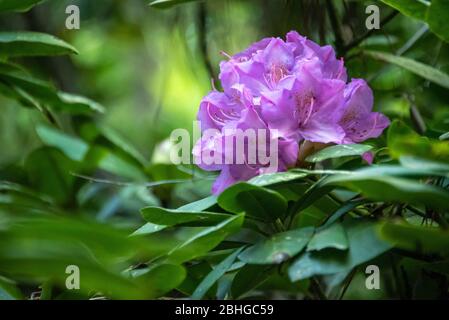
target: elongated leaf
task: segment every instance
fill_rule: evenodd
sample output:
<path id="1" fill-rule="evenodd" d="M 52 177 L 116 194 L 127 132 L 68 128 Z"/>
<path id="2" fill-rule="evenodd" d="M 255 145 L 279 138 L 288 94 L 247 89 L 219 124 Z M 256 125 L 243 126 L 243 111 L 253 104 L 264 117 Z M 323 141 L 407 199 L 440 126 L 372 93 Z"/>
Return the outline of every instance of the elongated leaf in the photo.
<path id="1" fill-rule="evenodd" d="M 289 259 L 299 253 L 306 246 L 313 234 L 313 228 L 304 228 L 284 232 L 273 235 L 272 237 L 257 244 L 245 250 L 239 255 L 239 259 L 250 264 L 279 264 Z"/>
<path id="2" fill-rule="evenodd" d="M 233 280 L 231 290 L 233 299 L 241 298 L 246 294 L 252 290 L 256 288 L 265 282 L 275 271 L 271 266 L 257 265 L 246 265 L 240 269 Z"/>
<path id="3" fill-rule="evenodd" d="M 131 143 L 127 141 L 121 136 L 111 128 L 102 125 L 99 129 L 104 137 L 107 139 L 118 148 L 126 154 L 138 161 L 142 166 L 146 166 L 148 161 L 145 158 L 138 150 L 133 147 Z"/>
<path id="4" fill-rule="evenodd" d="M 381 0 L 386 4 L 394 8 L 399 11 L 403 14 L 410 17 L 421 20 L 425 20 L 428 7 L 424 1 L 416 0 Z"/>
<path id="5" fill-rule="evenodd" d="M 47 34 L 34 32 L 23 31 L 21 32 L 0 32 L 0 52 L 4 55 L 12 57 L 25 56 L 42 56 L 63 55 L 67 54 L 78 53 L 75 48 L 63 41 L 53 36 Z"/>
<path id="6" fill-rule="evenodd" d="M 99 168 L 108 172 L 118 175 L 119 177 L 123 177 L 137 181 L 143 182 L 147 180 L 147 178 L 142 168 L 136 165 L 135 162 L 131 162 L 127 159 L 125 159 L 117 155 L 107 148 L 97 145 L 93 145 L 89 150 L 86 156 L 84 163 L 88 165 L 93 168 Z"/>
<path id="7" fill-rule="evenodd" d="M 399 160 L 402 165 L 407 168 L 418 170 L 422 169 L 420 168 L 425 168 L 425 169 L 449 177 L 449 164 L 415 157 L 407 156 L 402 156 Z"/>
<path id="8" fill-rule="evenodd" d="M 154 224 L 161 225 L 171 226 L 180 224 L 191 223 L 196 226 L 206 226 L 215 225 L 231 217 L 229 214 L 216 213 L 210 212 L 194 212 L 184 211 L 177 209 L 172 210 L 158 207 L 149 207 L 141 210 L 142 215 L 145 220 Z"/>
<path id="9" fill-rule="evenodd" d="M 273 221 L 284 215 L 287 207 L 287 202 L 280 194 L 272 190 L 266 189 L 242 182 L 234 185 L 225 190 L 218 198 L 218 204 L 224 209 L 232 213 L 246 212 L 248 216 L 257 218 L 269 221 Z"/>
<path id="10" fill-rule="evenodd" d="M 60 100 L 55 103 L 55 107 L 59 107 L 63 110 L 75 112 L 80 112 L 87 111 L 85 112 L 93 111 L 103 113 L 105 109 L 102 105 L 88 98 L 74 94 L 65 92 L 57 92 L 57 96 Z"/>
<path id="11" fill-rule="evenodd" d="M 166 293 L 170 291 L 180 285 L 186 276 L 186 271 L 183 267 L 179 265 L 169 264 L 159 264 L 161 265 L 156 265 L 149 268 L 134 270 L 130 272 L 132 277 L 138 282 L 144 284 L 148 284 L 150 289 L 146 297 L 148 299 L 154 299 L 161 296 Z"/>
<path id="12" fill-rule="evenodd" d="M 349 244 L 349 250 L 345 251 L 341 251 L 332 249 L 325 249 L 318 251 L 309 251 L 302 254 L 293 262 L 288 271 L 290 279 L 294 281 L 305 279 L 317 275 L 324 275 L 333 274 L 350 270 L 356 266 L 366 262 L 376 257 L 389 250 L 392 246 L 387 242 L 380 239 L 378 232 L 379 225 L 369 221 L 359 221 L 349 220 L 342 223 L 346 232 Z"/>
<path id="13" fill-rule="evenodd" d="M 75 161 L 82 161 L 86 155 L 90 146 L 82 140 L 72 136 L 66 134 L 56 129 L 41 125 L 36 128 L 37 132 L 42 141 L 48 146 L 51 146 L 60 149 L 66 156 Z"/>
<path id="14" fill-rule="evenodd" d="M 195 228 L 200 231 L 195 232 L 170 251 L 168 254 L 168 261 L 172 262 L 181 263 L 192 259 L 202 255 L 213 249 L 215 247 L 229 235 L 239 230 L 243 224 L 244 218 L 244 214 L 239 214 L 228 219 L 214 226 L 202 228 Z"/>
<path id="15" fill-rule="evenodd" d="M 389 241 L 396 247 L 416 252 L 429 254 L 434 253 L 447 255 L 449 252 L 449 232 L 433 227 L 416 226 L 404 222 L 400 223 L 396 223 L 386 222 L 381 229 L 381 234 L 384 239 Z"/>
<path id="16" fill-rule="evenodd" d="M 44 1 L 45 0 L 0 0 L 0 12 L 7 11 L 13 11 L 22 12 L 27 11 L 37 4 L 38 4 Z"/>
<path id="17" fill-rule="evenodd" d="M 304 173 L 298 172 L 289 171 L 291 172 L 282 172 L 266 174 L 260 175 L 253 178 L 248 181 L 248 183 L 258 186 L 262 187 L 269 186 L 276 184 L 291 182 L 303 178 L 308 175 Z"/>
<path id="18" fill-rule="evenodd" d="M 40 104 L 44 104 L 56 110 L 82 114 L 89 114 L 93 112 L 104 112 L 104 107 L 88 98 L 73 94 L 58 91 L 49 83 L 31 76 L 28 72 L 14 64 L 0 62 L 0 80 L 4 83 L 11 94 L 19 99 L 25 100 L 25 106 Z"/>
<path id="19" fill-rule="evenodd" d="M 347 176 L 335 176 L 328 179 L 327 184 L 342 186 L 354 191 L 362 193 L 366 197 L 370 199 L 389 202 L 402 202 L 416 204 L 424 204 L 430 207 L 437 208 L 449 208 L 449 191 L 439 187 L 408 179 L 384 176 L 372 177 L 368 177 L 356 174 Z"/>
<path id="20" fill-rule="evenodd" d="M 8 279 L 1 276 L 0 277 L 0 300 L 16 300 L 23 299 L 23 295 L 14 282 Z"/>
<path id="21" fill-rule="evenodd" d="M 314 235 L 310 241 L 307 246 L 307 251 L 317 251 L 321 250 L 325 248 L 334 248 L 340 250 L 346 250 L 348 247 L 348 242 L 346 234 L 341 224 L 335 223 L 328 227 L 319 231 Z"/>
<path id="22" fill-rule="evenodd" d="M 432 32 L 439 36 L 443 41 L 449 42 L 449 28 L 448 24 L 449 14 L 449 2 L 446 0 L 432 0 L 431 4 L 428 10 L 426 19 Z"/>
<path id="23" fill-rule="evenodd" d="M 327 159 L 336 158 L 347 156 L 361 156 L 366 152 L 370 151 L 373 147 L 369 145 L 355 144 L 349 145 L 337 145 L 328 147 L 317 152 L 307 157 L 305 161 L 312 162 L 319 162 Z"/>
<path id="24" fill-rule="evenodd" d="M 443 134 L 439 137 L 439 140 L 449 140 L 449 132 L 447 132 Z"/>
<path id="25" fill-rule="evenodd" d="M 54 199 L 57 203 L 62 204 L 70 201 L 72 196 L 75 178 L 70 173 L 76 170 L 76 163 L 65 157 L 59 150 L 47 147 L 44 147 L 33 151 L 26 160 L 25 167 L 28 173 L 31 184 L 42 193 L 46 194 Z"/>
<path id="26" fill-rule="evenodd" d="M 215 196 L 209 196 L 209 197 L 196 201 L 190 203 L 178 208 L 179 210 L 193 212 L 201 211 L 209 209 L 217 203 L 217 197 Z"/>
<path id="27" fill-rule="evenodd" d="M 239 255 L 243 248 L 240 248 L 236 250 L 217 265 L 214 268 L 204 279 L 198 286 L 193 293 L 191 297 L 193 299 L 198 299 L 196 300 L 202 299 L 207 292 L 214 284 L 217 281 L 230 269 L 237 257 Z"/>
<path id="28" fill-rule="evenodd" d="M 415 156 L 439 161 L 449 161 L 449 143 L 442 141 L 421 136 L 408 127 L 403 123 L 397 120 L 396 119 L 391 125 L 388 131 L 387 140 L 390 154 L 395 158 L 398 158 L 402 156 Z M 427 167 L 423 167 L 423 169 L 427 169 Z"/>
<path id="29" fill-rule="evenodd" d="M 449 89 L 449 75 L 437 69 L 417 61 L 407 58 L 393 55 L 385 52 L 373 51 L 364 51 L 364 55 L 365 54 L 375 59 L 396 65 L 409 71 L 423 78 L 439 85 L 445 88 Z"/>
<path id="30" fill-rule="evenodd" d="M 169 8 L 176 5 L 196 1 L 200 1 L 198 0 L 157 0 L 150 3 L 150 6 L 157 8 L 166 9 L 164 8 Z"/>
<path id="31" fill-rule="evenodd" d="M 163 230 L 167 228 L 167 226 L 163 225 L 158 225 L 150 223 L 147 223 L 132 233 L 132 235 L 142 235 L 155 233 L 159 231 Z"/>

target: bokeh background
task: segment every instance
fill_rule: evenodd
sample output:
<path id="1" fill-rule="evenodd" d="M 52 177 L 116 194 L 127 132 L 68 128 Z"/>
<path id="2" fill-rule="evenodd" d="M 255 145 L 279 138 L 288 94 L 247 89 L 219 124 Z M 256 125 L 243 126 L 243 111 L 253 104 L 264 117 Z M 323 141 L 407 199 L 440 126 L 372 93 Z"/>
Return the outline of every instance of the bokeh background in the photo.
<path id="1" fill-rule="evenodd" d="M 53 295 L 47 292 L 53 287 L 53 277 L 77 254 L 84 254 L 84 245 L 74 246 L 82 238 L 88 248 L 105 260 L 99 273 L 93 266 L 89 286 L 98 292 L 110 290 L 112 298 L 154 298 L 176 287 L 173 297 L 188 296 L 216 262 L 187 263 L 189 277 L 180 290 L 175 284 L 164 291 L 141 294 L 122 282 L 122 271 L 132 265 L 138 270 L 136 251 L 153 257 L 157 250 L 164 250 L 178 234 L 163 234 L 163 240 L 135 243 L 126 243 L 129 234 L 145 224 L 139 209 L 148 206 L 175 208 L 210 195 L 211 177 L 193 167 L 177 167 L 169 163 L 169 146 L 167 140 L 172 130 L 179 128 L 191 130 L 200 101 L 212 88 L 212 82 L 219 89 L 218 64 L 224 57 L 222 51 L 231 56 L 264 37 L 274 36 L 283 37 L 289 30 L 296 30 L 321 45 L 331 44 L 345 61 L 349 77 L 366 78 L 375 93 L 375 111 L 381 111 L 391 119 L 399 119 L 423 136 L 436 139 L 449 130 L 449 101 L 446 89 L 398 66 L 381 62 L 361 53 L 364 49 L 381 51 L 410 58 L 449 74 L 449 45 L 432 33 L 424 22 L 399 13 L 379 1 L 341 0 L 211 0 L 186 3 L 164 10 L 149 6 L 149 0 L 48 0 L 24 13 L 1 13 L 0 31 L 28 30 L 52 34 L 75 46 L 80 54 L 54 57 L 22 57 L 10 59 L 31 71 L 34 76 L 48 81 L 61 90 L 88 97 L 104 106 L 105 112 L 86 114 L 55 109 L 51 117 L 32 108 L 22 108 L 19 100 L 0 95 L 0 256 L 0 289 L 4 288 L 3 274 L 17 281 L 21 293 L 14 296 L 29 298 L 36 292 L 43 298 L 74 298 L 61 290 L 63 281 L 54 285 Z M 363 290 L 364 274 L 358 272 L 345 298 L 398 298 L 398 290 L 390 281 L 395 270 L 388 269 L 389 275 L 381 292 Z M 420 286 L 428 288 L 417 293 L 425 297 L 447 297 L 448 278 L 428 282 L 426 277 Z M 375 3 L 380 7 L 381 27 L 367 37 L 365 6 Z M 79 5 L 81 15 L 81 30 L 67 30 L 65 8 L 73 4 Z M 371 143 L 380 153 L 380 161 L 392 160 L 384 152 L 387 139 L 383 136 Z M 176 264 L 177 269 L 164 268 L 165 275 L 152 276 L 167 282 L 185 271 Z M 268 298 L 303 298 L 303 294 L 270 292 Z M 435 142 L 444 152 L 429 155 L 434 160 L 443 161 L 448 154 L 443 142 Z M 323 213 L 314 208 L 302 215 L 307 224 Z M 420 137 L 404 134 L 412 146 L 419 145 Z M 364 166 L 358 157 L 349 164 L 357 168 Z M 107 228 L 108 223 L 124 232 L 118 235 Z M 43 267 L 40 258 L 51 256 L 51 261 Z M 92 298 L 91 292 L 83 292 L 81 298 Z M 20 228 L 25 220 L 29 225 L 25 232 Z M 112 269 L 117 278 L 104 276 Z M 247 274 L 258 274 L 258 269 L 250 269 Z M 335 16 L 339 22 L 339 33 L 334 24 Z M 281 281 L 280 289 L 290 288 Z M 49 219 L 39 224 L 42 215 Z M 301 282 L 300 289 L 310 284 Z"/>
<path id="2" fill-rule="evenodd" d="M 217 78 L 219 60 L 223 59 L 220 50 L 233 55 L 253 42 L 268 36 L 283 36 L 290 30 L 296 30 L 321 44 L 333 43 L 335 36 L 326 13 L 326 2 L 310 0 L 225 0 L 183 4 L 167 11 L 148 7 L 148 1 L 136 0 L 127 1 L 113 0 L 61 0 L 44 3 L 25 14 L 2 15 L 0 25 L 3 30 L 29 30 L 47 32 L 58 36 L 73 44 L 81 53 L 75 57 L 35 58 L 26 62 L 27 66 L 69 92 L 82 93 L 106 106 L 105 114 L 98 116 L 97 121 L 111 126 L 135 145 L 150 160 L 156 145 L 166 138 L 174 128 L 186 128 L 191 130 L 200 100 L 211 88 L 211 77 Z M 409 100 L 426 101 L 426 91 L 418 88 L 420 80 L 397 67 L 381 68 L 371 61 L 349 57 L 347 63 L 350 76 L 367 78 L 376 92 L 376 108 L 390 115 L 408 116 Z M 39 145 L 32 123 L 44 121 L 40 114 L 18 108 L 13 102 L 1 98 L 2 110 L 0 117 L 0 164 L 22 160 L 28 151 Z M 362 45 L 394 52 L 400 49 L 423 27 L 422 23 L 403 16 L 397 16 Z M 365 32 L 366 6 L 371 1 L 334 1 L 337 14 L 343 18 L 343 38 L 347 43 Z M 442 70 L 448 70 L 448 47 L 435 37 L 425 32 L 410 49 L 409 56 L 432 65 L 438 62 Z M 65 26 L 65 8 L 70 4 L 78 5 L 81 12 L 81 30 L 67 30 Z M 423 102 L 421 111 L 427 116 L 436 116 L 430 112 L 436 108 Z M 391 13 L 391 9 L 378 2 L 383 18 Z M 433 94 L 432 105 L 445 105 L 447 100 L 438 101 Z M 409 95 L 405 97 L 403 87 Z"/>

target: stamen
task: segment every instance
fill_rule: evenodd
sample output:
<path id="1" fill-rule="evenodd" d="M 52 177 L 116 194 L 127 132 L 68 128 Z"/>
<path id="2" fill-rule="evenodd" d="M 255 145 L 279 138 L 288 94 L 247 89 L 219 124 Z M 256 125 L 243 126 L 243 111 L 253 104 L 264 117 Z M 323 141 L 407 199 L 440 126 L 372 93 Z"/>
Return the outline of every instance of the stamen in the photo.
<path id="1" fill-rule="evenodd" d="M 220 54 L 229 59 L 230 61 L 232 58 L 232 56 L 231 56 L 225 52 L 224 51 L 220 51 Z"/>

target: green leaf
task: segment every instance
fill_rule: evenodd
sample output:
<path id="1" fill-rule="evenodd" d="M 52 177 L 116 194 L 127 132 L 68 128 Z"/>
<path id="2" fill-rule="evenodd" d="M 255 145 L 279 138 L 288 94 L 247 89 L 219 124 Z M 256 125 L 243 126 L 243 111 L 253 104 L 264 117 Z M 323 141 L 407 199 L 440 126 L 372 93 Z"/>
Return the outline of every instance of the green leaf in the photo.
<path id="1" fill-rule="evenodd" d="M 217 203 L 217 197 L 215 196 L 210 196 L 203 199 L 189 203 L 185 205 L 178 208 L 180 210 L 186 211 L 193 212 L 201 211 L 209 209 Z"/>
<path id="2" fill-rule="evenodd" d="M 429 227 L 413 225 L 403 222 L 394 223 L 386 222 L 381 226 L 381 236 L 386 240 L 392 243 L 396 247 L 403 249 L 427 254 L 438 253 L 447 255 L 449 252 L 449 232 L 435 227 Z"/>
<path id="3" fill-rule="evenodd" d="M 348 156 L 361 156 L 366 152 L 370 151 L 373 147 L 369 145 L 355 144 L 350 144 L 348 145 L 337 145 L 328 147 L 321 150 L 307 157 L 305 161 L 312 162 L 319 162 L 327 159 L 343 157 Z"/>
<path id="4" fill-rule="evenodd" d="M 100 126 L 99 129 L 102 135 L 118 148 L 126 154 L 130 156 L 143 166 L 146 166 L 148 162 L 142 154 L 127 141 L 121 136 L 111 128 L 106 126 Z"/>
<path id="5" fill-rule="evenodd" d="M 23 299 L 23 295 L 14 282 L 8 279 L 1 276 L 0 277 L 0 300 L 19 300 Z"/>
<path id="6" fill-rule="evenodd" d="M 350 219 L 342 224 L 346 232 L 350 248 L 346 251 L 342 251 L 331 249 L 325 249 L 318 251 L 308 251 L 304 253 L 295 260 L 289 268 L 288 272 L 291 280 L 296 281 L 308 278 L 317 275 L 325 275 L 348 271 L 361 264 L 369 261 L 392 248 L 390 244 L 380 239 L 377 234 L 378 224 L 368 221 Z"/>
<path id="7" fill-rule="evenodd" d="M 342 225 L 338 223 L 335 223 L 330 226 L 319 231 L 314 235 L 310 241 L 307 246 L 307 251 L 317 251 L 321 250 L 325 248 L 334 248 L 340 250 L 346 250 L 348 247 L 348 242 L 346 234 Z"/>
<path id="8" fill-rule="evenodd" d="M 75 177 L 70 174 L 77 169 L 74 162 L 64 156 L 59 150 L 47 147 L 43 147 L 32 152 L 26 160 L 25 167 L 28 173 L 31 184 L 42 193 L 46 194 L 54 199 L 58 204 L 66 203 L 72 199 L 74 183 Z"/>
<path id="9" fill-rule="evenodd" d="M 427 65 L 408 58 L 398 56 L 390 54 L 385 52 L 375 51 L 362 51 L 367 55 L 377 60 L 393 64 L 405 69 L 423 78 L 439 85 L 445 88 L 449 89 L 449 75 L 439 70 Z"/>
<path id="10" fill-rule="evenodd" d="M 409 179 L 398 178 L 389 176 L 365 176 L 362 174 L 352 174 L 354 175 L 334 176 L 329 178 L 326 183 L 329 184 L 347 188 L 360 193 L 369 199 L 388 202 L 402 202 L 420 205 L 424 204 L 430 207 L 437 208 L 449 208 L 449 191 L 436 186 Z"/>
<path id="11" fill-rule="evenodd" d="M 40 109 L 40 104 L 44 104 L 56 110 L 82 114 L 89 114 L 93 112 L 104 112 L 104 107 L 97 103 L 87 98 L 80 96 L 63 92 L 59 92 L 49 83 L 31 76 L 28 72 L 14 64 L 0 62 L 0 79 L 5 83 L 5 87 L 9 90 L 9 96 L 17 97 L 26 106 L 34 106 L 37 104 L 37 108 Z"/>
<path id="12" fill-rule="evenodd" d="M 239 259 L 249 264 L 279 264 L 291 258 L 303 250 L 309 241 L 313 234 L 313 228 L 303 228 L 301 229 L 291 230 L 273 235 L 271 238 L 265 240 L 247 249 L 239 255 Z"/>
<path id="13" fill-rule="evenodd" d="M 296 172 L 290 171 L 288 172 L 283 172 L 264 174 L 255 177 L 249 180 L 248 183 L 258 186 L 263 187 L 278 184 L 290 182 L 301 179 L 307 176 L 307 174 L 300 172 Z"/>
<path id="14" fill-rule="evenodd" d="M 432 0 L 430 7 L 428 10 L 426 19 L 432 32 L 433 32 L 443 40 L 449 43 L 449 27 L 447 23 L 449 18 L 449 2 L 446 0 Z"/>
<path id="15" fill-rule="evenodd" d="M 194 228 L 199 231 L 195 231 L 178 245 L 168 253 L 168 261 L 180 263 L 193 259 L 206 253 L 213 249 L 229 235 L 239 230 L 243 224 L 244 218 L 244 214 L 239 214 L 228 219 L 214 226 L 202 228 Z"/>
<path id="16" fill-rule="evenodd" d="M 89 145 L 82 140 L 72 136 L 66 134 L 59 130 L 50 127 L 39 125 L 36 130 L 38 135 L 45 145 L 57 148 L 61 150 L 67 157 L 75 161 L 82 161 L 86 155 L 89 149 Z"/>
<path id="17" fill-rule="evenodd" d="M 33 7 L 34 6 L 44 1 L 45 0 L 0 0 L 0 12 L 9 11 L 23 12 L 27 11 Z"/>
<path id="18" fill-rule="evenodd" d="M 163 225 L 159 225 L 151 223 L 147 223 L 132 233 L 133 236 L 141 235 L 150 234 L 158 232 L 167 228 L 167 226 Z"/>
<path id="19" fill-rule="evenodd" d="M 284 215 L 287 208 L 287 201 L 278 193 L 272 190 L 267 189 L 252 185 L 248 183 L 242 182 L 234 185 L 222 192 L 218 198 L 218 204 L 224 209 L 232 213 L 238 213 L 245 212 L 247 216 L 261 219 L 269 221 L 273 221 Z"/>
<path id="20" fill-rule="evenodd" d="M 57 92 L 57 97 L 60 99 L 53 105 L 60 108 L 65 111 L 70 111 L 75 113 L 78 112 L 83 112 L 83 111 L 87 112 L 92 111 L 100 113 L 104 113 L 105 109 L 102 105 L 88 98 L 74 94 L 65 92 Z"/>
<path id="21" fill-rule="evenodd" d="M 63 41 L 51 35 L 34 32 L 23 31 L 21 32 L 0 32 L 0 52 L 4 55 L 11 57 L 28 56 L 42 56 L 63 55 L 67 54 L 78 53 L 75 48 Z"/>
<path id="22" fill-rule="evenodd" d="M 415 170 L 419 170 L 423 168 L 430 172 L 433 172 L 443 176 L 449 177 L 449 164 L 445 163 L 428 160 L 410 156 L 401 156 L 399 159 L 401 165 L 407 168 Z"/>
<path id="23" fill-rule="evenodd" d="M 185 268 L 179 265 L 169 264 L 160 264 L 144 269 L 139 269 L 131 271 L 130 273 L 135 280 L 140 283 L 144 284 L 149 285 L 150 290 L 146 295 L 146 299 L 154 299 L 159 297 L 167 293 L 180 285 L 184 280 L 186 276 L 186 272 Z"/>
<path id="24" fill-rule="evenodd" d="M 128 279 L 121 274 L 122 267 L 126 266 L 127 260 L 139 256 L 144 260 L 148 253 L 154 252 L 160 244 L 148 242 L 142 237 L 128 237 L 127 230 L 121 230 L 102 224 L 84 220 L 65 217 L 26 215 L 22 212 L 20 217 L 13 215 L 9 216 L 9 223 L 5 225 L 4 219 L 0 219 L 0 273 L 6 273 L 13 279 L 27 280 L 41 283 L 50 280 L 64 288 L 67 275 L 65 271 L 67 266 L 74 265 L 79 267 L 81 274 L 81 281 L 80 292 L 86 294 L 101 292 L 107 296 L 120 299 L 134 299 L 153 298 L 160 288 L 155 287 L 155 283 L 146 281 L 142 279 Z"/>
<path id="25" fill-rule="evenodd" d="M 361 201 L 349 201 L 339 208 L 332 214 L 322 226 L 322 228 L 326 228 L 332 225 L 344 215 L 354 209 L 361 204 L 362 204 L 367 201 L 363 200 Z"/>
<path id="26" fill-rule="evenodd" d="M 203 298 L 203 297 L 214 284 L 217 281 L 230 269 L 237 257 L 240 253 L 242 251 L 243 247 L 236 250 L 217 265 L 214 268 L 203 280 L 198 286 L 195 290 L 191 296 L 191 299 L 195 299 L 198 300 Z"/>
<path id="27" fill-rule="evenodd" d="M 421 20 L 425 20 L 426 14 L 428 7 L 424 1 L 420 0 L 381 0 L 386 4 L 394 8 L 399 11 L 403 14 L 410 17 Z"/>
<path id="28" fill-rule="evenodd" d="M 389 149 L 389 151 L 393 158 L 398 158 L 402 156 L 415 156 L 434 160 L 449 161 L 449 145 L 446 141 L 442 141 L 421 136 L 415 132 L 410 128 L 400 121 L 396 119 L 391 125 L 388 131 L 387 138 L 387 142 Z"/>
<path id="29" fill-rule="evenodd" d="M 150 6 L 163 9 L 169 8 L 179 4 L 182 4 L 195 1 L 200 1 L 198 0 L 157 0 L 150 3 Z"/>
<path id="30" fill-rule="evenodd" d="M 440 134 L 439 140 L 449 140 L 449 132 L 447 132 L 443 134 L 441 136 Z"/>
<path id="31" fill-rule="evenodd" d="M 158 207 L 148 207 L 141 210 L 142 215 L 145 220 L 151 223 L 159 225 L 172 226 L 180 224 L 192 223 L 195 226 L 206 226 L 215 225 L 231 217 L 229 214 L 216 213 L 210 212 L 195 212 L 185 211 L 178 209 L 166 209 Z"/>
<path id="32" fill-rule="evenodd" d="M 88 164 L 91 168 L 99 168 L 106 171 L 114 174 L 118 176 L 134 180 L 143 182 L 147 180 L 147 178 L 142 168 L 135 164 L 135 162 L 130 162 L 129 159 L 125 159 L 107 148 L 99 145 L 93 145 L 89 150 L 84 160 L 84 164 Z"/>
<path id="33" fill-rule="evenodd" d="M 253 290 L 265 282 L 275 271 L 271 266 L 257 265 L 246 265 L 239 270 L 233 280 L 231 290 L 233 299 L 241 299 L 245 295 Z"/>

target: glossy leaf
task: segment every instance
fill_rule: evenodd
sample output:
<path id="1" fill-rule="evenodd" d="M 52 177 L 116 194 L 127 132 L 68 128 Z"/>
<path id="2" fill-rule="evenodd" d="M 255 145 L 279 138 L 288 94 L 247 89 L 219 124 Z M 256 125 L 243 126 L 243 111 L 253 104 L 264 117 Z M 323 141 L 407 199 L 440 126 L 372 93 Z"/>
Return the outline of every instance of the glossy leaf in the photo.
<path id="1" fill-rule="evenodd" d="M 148 207 L 141 210 L 142 215 L 145 220 L 151 223 L 159 225 L 171 226 L 181 224 L 191 223 L 195 226 L 208 226 L 217 224 L 231 217 L 229 214 L 225 214 L 209 212 L 197 212 L 185 211 L 178 209 L 173 210 L 156 207 Z"/>
<path id="2" fill-rule="evenodd" d="M 400 223 L 392 223 L 388 222 L 382 225 L 381 232 L 382 237 L 392 243 L 396 247 L 408 250 L 427 254 L 436 253 L 448 255 L 449 251 L 449 232 L 435 227 L 428 227 L 409 224 L 404 222 Z"/>
<path id="3" fill-rule="evenodd" d="M 60 149 L 66 156 L 75 161 L 82 161 L 86 155 L 90 146 L 82 140 L 72 136 L 66 134 L 60 131 L 53 128 L 41 125 L 37 127 L 36 131 L 43 142 L 48 146 L 54 147 Z"/>
<path id="4" fill-rule="evenodd" d="M 7 11 L 13 11 L 22 12 L 27 11 L 33 7 L 34 6 L 44 1 L 45 0 L 0 0 L 0 12 Z"/>
<path id="5" fill-rule="evenodd" d="M 76 49 L 67 43 L 51 35 L 35 32 L 21 31 L 23 32 L 0 32 L 0 51 L 4 55 L 12 57 L 25 56 L 42 56 L 63 55 L 67 54 L 78 53 Z"/>
<path id="6" fill-rule="evenodd" d="M 239 214 L 228 219 L 214 226 L 201 228 L 194 228 L 199 231 L 194 231 L 178 245 L 169 252 L 167 257 L 168 261 L 179 263 L 193 259 L 196 257 L 203 255 L 214 248 L 229 235 L 239 230 L 242 225 L 244 220 L 244 214 Z"/>
<path id="7" fill-rule="evenodd" d="M 307 157 L 305 161 L 312 162 L 318 162 L 329 159 L 342 157 L 349 156 L 360 156 L 369 151 L 372 150 L 373 147 L 369 145 L 355 144 L 351 144 L 349 145 L 337 145 L 328 147 L 321 150 Z"/>
<path id="8" fill-rule="evenodd" d="M 214 284 L 230 269 L 232 265 L 239 255 L 243 248 L 240 248 L 236 250 L 217 265 L 214 268 L 204 279 L 198 286 L 190 297 L 197 300 L 204 298 L 203 297 Z"/>
<path id="9" fill-rule="evenodd" d="M 262 187 L 285 183 L 290 182 L 301 179 L 307 176 L 305 173 L 289 171 L 290 172 L 280 172 L 267 174 L 263 174 L 255 177 L 249 180 L 248 183 L 258 186 Z"/>
<path id="10" fill-rule="evenodd" d="M 393 55 L 389 53 L 377 51 L 364 51 L 364 54 L 378 60 L 389 63 L 393 64 L 411 72 L 423 78 L 439 85 L 449 90 L 449 75 L 435 68 L 409 58 Z"/>
<path id="11" fill-rule="evenodd" d="M 164 8 L 169 8 L 176 5 L 190 2 L 199 1 L 197 0 L 157 0 L 150 3 L 150 6 L 157 8 L 166 9 Z"/>
<path id="12" fill-rule="evenodd" d="M 421 182 L 413 180 L 386 176 L 373 176 L 369 177 L 359 174 L 344 176 L 335 176 L 328 179 L 326 184 L 334 185 L 347 188 L 354 191 L 359 192 L 369 199 L 390 202 L 403 202 L 415 204 L 425 204 L 434 208 L 449 208 L 449 191 L 433 185 L 425 184 Z"/>
<path id="13" fill-rule="evenodd" d="M 284 214 L 287 207 L 287 202 L 280 194 L 272 190 L 266 189 L 242 182 L 234 185 L 222 192 L 218 198 L 218 204 L 224 209 L 232 213 L 236 213 L 245 212 L 248 216 L 265 220 L 273 221 L 280 217 Z"/>
<path id="14" fill-rule="evenodd" d="M 395 158 L 399 158 L 401 156 L 415 156 L 425 158 L 429 158 L 433 160 L 449 161 L 449 145 L 447 142 L 429 138 L 419 135 L 406 125 L 399 121 L 394 121 L 391 125 L 388 131 L 387 140 L 390 154 Z M 426 170 L 426 167 L 422 168 Z"/>
<path id="15" fill-rule="evenodd" d="M 292 230 L 276 234 L 269 238 L 245 250 L 239 255 L 239 259 L 250 264 L 279 264 L 293 257 L 305 248 L 313 234 L 313 228 L 304 228 L 300 229 Z"/>
<path id="16" fill-rule="evenodd" d="M 381 0 L 385 3 L 390 6 L 399 11 L 403 14 L 410 17 L 421 20 L 425 20 L 428 7 L 424 1 L 416 0 Z"/>
<path id="17" fill-rule="evenodd" d="M 340 250 L 344 250 L 348 249 L 348 242 L 346 234 L 344 229 L 341 224 L 335 223 L 328 227 L 318 231 L 311 239 L 307 246 L 307 251 L 317 251 L 321 250 L 325 248 L 334 248 Z"/>
<path id="18" fill-rule="evenodd" d="M 350 270 L 356 266 L 371 260 L 376 257 L 389 250 L 392 246 L 388 243 L 380 239 L 377 233 L 378 224 L 368 221 L 358 221 L 351 220 L 345 222 L 343 226 L 346 232 L 349 244 L 349 249 L 345 251 L 330 249 L 324 249 L 320 251 L 308 251 L 299 256 L 288 269 L 289 276 L 292 281 L 296 281 L 308 278 L 317 275 L 324 275 L 337 273 Z"/>
<path id="19" fill-rule="evenodd" d="M 429 8 L 427 14 L 426 20 L 429 25 L 430 29 L 444 41 L 449 42 L 449 27 L 447 23 L 449 16 L 449 2 L 445 0 L 432 0 Z"/>

